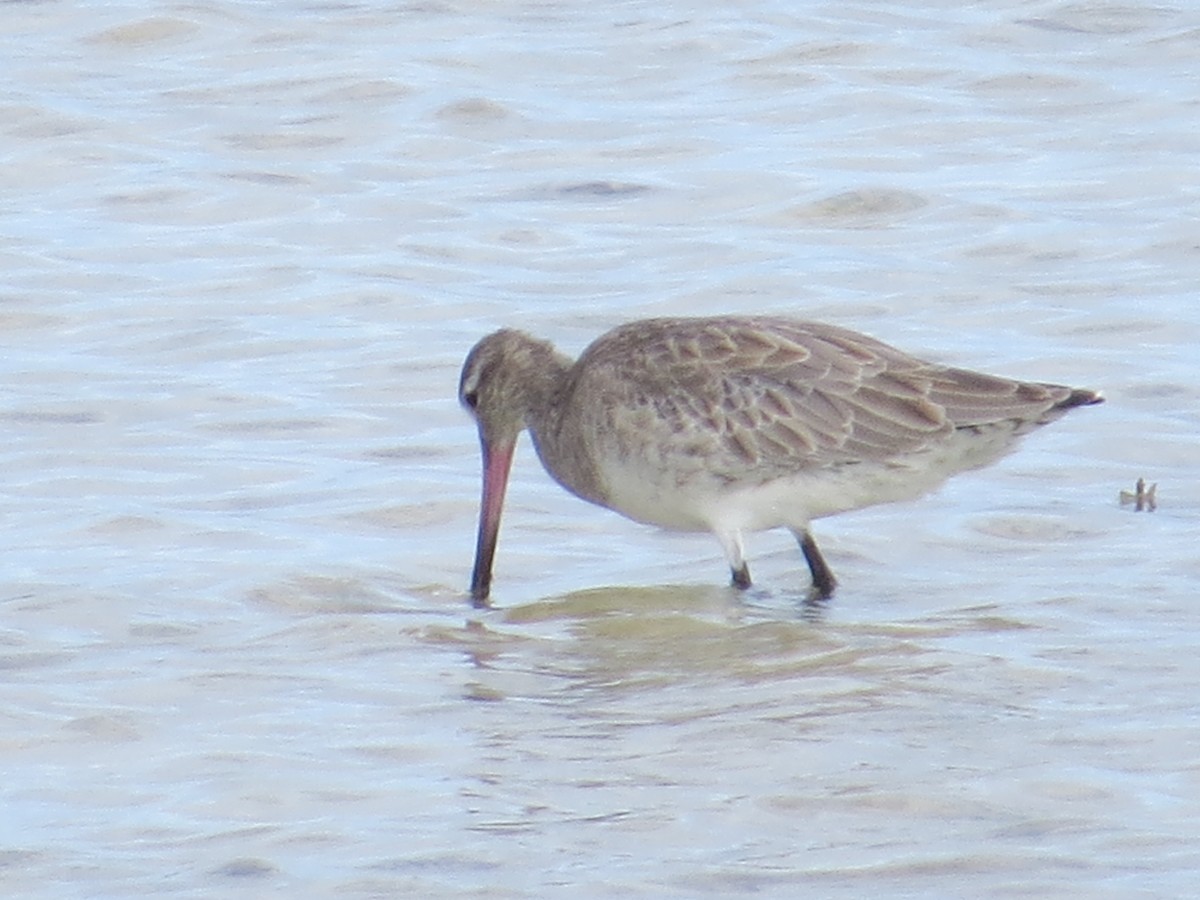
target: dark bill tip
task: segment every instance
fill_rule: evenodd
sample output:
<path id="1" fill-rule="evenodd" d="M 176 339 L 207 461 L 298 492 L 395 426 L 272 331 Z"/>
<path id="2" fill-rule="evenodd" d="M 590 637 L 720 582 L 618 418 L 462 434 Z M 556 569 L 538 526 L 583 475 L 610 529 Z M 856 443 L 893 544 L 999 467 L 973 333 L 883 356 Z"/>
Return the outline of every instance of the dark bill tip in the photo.
<path id="1" fill-rule="evenodd" d="M 483 441 L 483 480 L 479 524 L 475 557 L 470 589 L 472 602 L 476 608 L 487 607 L 490 594 L 493 565 L 499 530 L 503 503 L 515 445 L 492 446 Z"/>

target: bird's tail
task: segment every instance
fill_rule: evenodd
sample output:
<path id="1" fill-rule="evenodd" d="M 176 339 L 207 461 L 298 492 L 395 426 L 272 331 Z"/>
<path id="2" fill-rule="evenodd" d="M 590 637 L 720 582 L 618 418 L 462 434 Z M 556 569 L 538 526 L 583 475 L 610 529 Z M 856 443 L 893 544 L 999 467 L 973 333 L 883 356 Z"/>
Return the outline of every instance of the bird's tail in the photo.
<path id="1" fill-rule="evenodd" d="M 1084 389 L 1072 389 L 1067 397 L 1055 404 L 1054 409 L 1064 411 L 1079 406 L 1102 403 L 1105 399 L 1101 392 Z"/>

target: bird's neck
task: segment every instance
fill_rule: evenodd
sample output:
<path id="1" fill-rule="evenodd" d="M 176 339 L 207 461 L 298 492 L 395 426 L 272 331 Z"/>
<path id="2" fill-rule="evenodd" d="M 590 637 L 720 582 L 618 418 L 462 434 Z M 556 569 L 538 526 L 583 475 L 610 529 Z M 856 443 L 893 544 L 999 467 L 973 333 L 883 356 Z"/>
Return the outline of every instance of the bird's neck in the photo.
<path id="1" fill-rule="evenodd" d="M 538 456 L 548 473 L 564 487 L 581 498 L 604 506 L 606 494 L 580 424 L 580 410 L 575 407 L 573 395 L 572 360 L 559 356 L 554 362 L 554 376 L 537 387 L 545 392 L 539 402 L 530 406 L 527 424 Z"/>
<path id="2" fill-rule="evenodd" d="M 522 380 L 522 388 L 524 395 L 525 423 L 533 434 L 554 429 L 561 415 L 562 400 L 573 361 L 558 352 L 549 344 L 541 344 L 526 360 Z"/>

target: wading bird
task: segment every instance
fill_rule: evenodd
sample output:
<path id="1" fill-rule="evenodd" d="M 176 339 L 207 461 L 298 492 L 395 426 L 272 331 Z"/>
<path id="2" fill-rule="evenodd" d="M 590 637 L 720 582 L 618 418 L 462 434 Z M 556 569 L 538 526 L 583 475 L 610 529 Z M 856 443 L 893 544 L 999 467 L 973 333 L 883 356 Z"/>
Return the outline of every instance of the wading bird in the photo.
<path id="1" fill-rule="evenodd" d="M 843 328 L 788 317 L 727 317 L 636 320 L 603 334 L 573 362 L 548 343 L 517 330 L 503 329 L 484 337 L 466 356 L 458 396 L 477 421 L 483 458 L 482 500 L 471 593 L 477 606 L 487 602 L 504 497 L 516 440 L 527 427 L 546 471 L 573 494 L 637 521 L 679 531 L 712 532 L 722 546 L 737 588 L 752 584 L 743 546 L 743 533 L 787 526 L 797 538 L 811 573 L 813 595 L 828 598 L 837 582 L 809 530 L 812 519 L 876 504 L 919 497 L 955 474 L 995 462 L 1023 435 L 1076 407 L 1103 401 L 1098 392 L 1052 384 L 1018 381 L 922 361 L 879 341 Z"/>

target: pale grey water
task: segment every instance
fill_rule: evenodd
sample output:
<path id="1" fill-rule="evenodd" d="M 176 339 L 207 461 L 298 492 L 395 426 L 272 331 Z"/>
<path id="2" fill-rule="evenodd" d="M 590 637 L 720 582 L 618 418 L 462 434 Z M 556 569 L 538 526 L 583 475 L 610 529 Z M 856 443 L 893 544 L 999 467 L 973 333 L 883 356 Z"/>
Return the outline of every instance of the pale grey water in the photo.
<path id="1" fill-rule="evenodd" d="M 1187 896 L 1200 884 L 1200 562 L 1196 555 L 1200 227 L 1200 11 L 1181 3 L 739 3 L 130 4 L 98 7 L 32 2 L 1 5 L 0 194 L 4 560 L 0 597 L 3 710 L 0 887 L 7 896 L 743 896 Z M 521 447 L 499 552 L 493 612 L 473 613 L 464 599 L 479 488 L 476 437 L 453 397 L 460 359 L 477 337 L 502 324 L 526 327 L 576 352 L 604 328 L 639 315 L 730 312 L 790 312 L 830 319 L 946 362 L 1103 389 L 1110 399 L 1028 439 L 1019 453 L 920 502 L 818 523 L 818 535 L 844 586 L 817 615 L 802 608 L 803 562 L 785 534 L 750 543 L 757 589 L 735 598 L 715 541 L 654 533 L 566 496 Z M 1160 510 L 1138 514 L 1116 502 L 1140 475 L 1159 483 Z"/>

